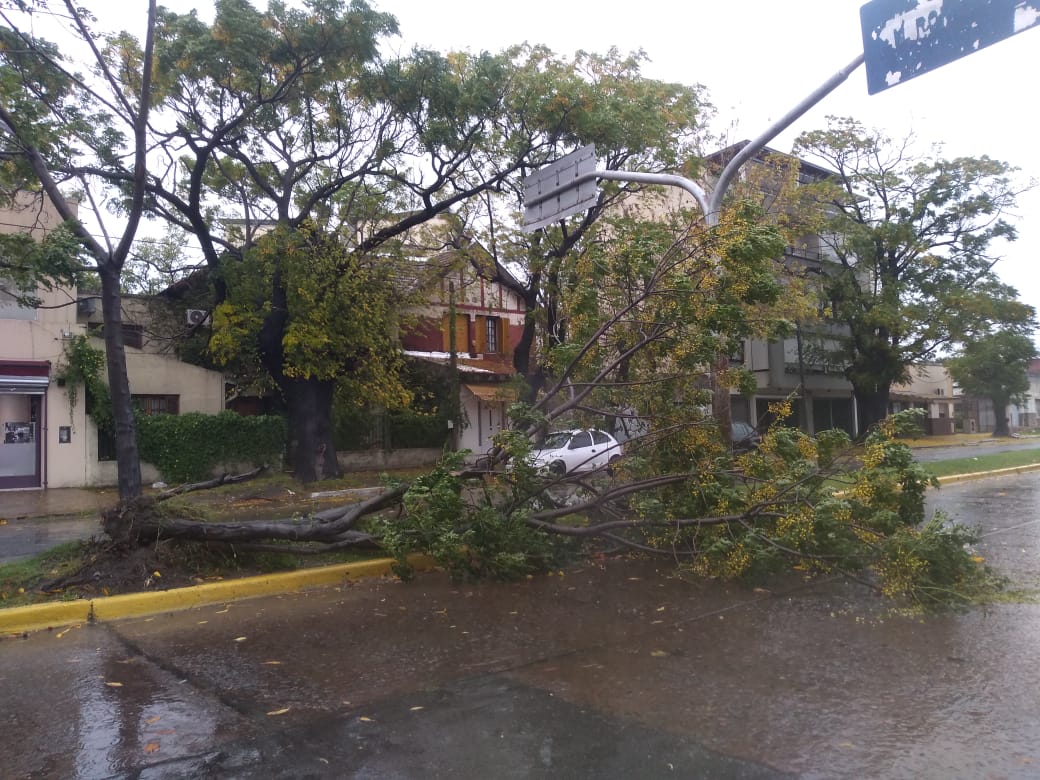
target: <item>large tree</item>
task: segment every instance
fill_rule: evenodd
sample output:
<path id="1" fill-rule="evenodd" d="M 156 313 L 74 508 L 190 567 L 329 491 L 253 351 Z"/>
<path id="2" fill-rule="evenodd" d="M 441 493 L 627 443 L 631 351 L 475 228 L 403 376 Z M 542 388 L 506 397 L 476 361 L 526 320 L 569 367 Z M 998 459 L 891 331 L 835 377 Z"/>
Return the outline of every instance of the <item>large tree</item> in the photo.
<path id="1" fill-rule="evenodd" d="M 161 115 L 171 118 L 163 147 L 172 164 L 179 160 L 187 174 L 184 183 L 154 178 L 155 210 L 199 235 L 210 268 L 227 267 L 273 223 L 294 229 L 309 222 L 338 237 L 363 264 L 412 252 L 469 247 L 473 225 L 441 216 L 462 210 L 479 195 L 520 191 L 523 174 L 583 142 L 600 142 L 610 153 L 610 164 L 674 164 L 697 125 L 697 91 L 644 79 L 637 58 L 579 56 L 563 61 L 542 48 L 517 47 L 497 55 L 418 51 L 389 62 L 378 57 L 378 41 L 395 31 L 393 20 L 356 1 L 346 9 L 338 0 L 313 1 L 300 12 L 272 3 L 266 13 L 232 0 L 219 4 L 213 25 L 204 25 L 193 15 L 163 15 L 157 53 L 163 71 Z M 348 348 L 339 371 L 317 375 L 280 363 L 290 321 L 276 305 L 262 327 L 264 365 L 282 391 L 293 416 L 326 420 L 301 434 L 299 451 L 324 453 L 323 474 L 338 472 L 330 424 L 331 384 L 352 371 Z M 522 295 L 532 309 L 543 303 L 537 268 Z M 242 229 L 237 240 L 217 230 L 214 215 L 237 218 Z M 308 455 L 294 465 L 297 477 L 313 480 L 312 459 Z M 228 274 L 215 274 L 217 303 L 227 297 Z M 268 298 L 275 301 L 287 296 L 276 273 Z M 547 254 L 561 258 L 579 231 Z M 528 331 L 519 353 L 529 354 L 533 333 Z M 420 230 L 437 221 L 438 230 Z M 602 210 L 586 218 L 589 225 Z"/>
<path id="2" fill-rule="evenodd" d="M 1029 389 L 1028 364 L 1036 355 L 1036 345 L 1028 334 L 1008 330 L 1002 330 L 968 341 L 959 355 L 946 362 L 952 377 L 966 394 L 991 400 L 995 417 L 994 437 L 1009 436 L 1008 419 L 1006 415 L 1008 405 L 1023 399 Z"/>
<path id="3" fill-rule="evenodd" d="M 219 2 L 212 25 L 194 16 L 162 12 L 159 26 L 156 136 L 169 167 L 154 167 L 150 187 L 154 211 L 197 235 L 213 274 L 217 304 L 227 296 L 228 277 L 217 270 L 241 256 L 271 224 L 294 229 L 309 222 L 336 236 L 360 258 L 399 256 L 406 237 L 414 243 L 417 229 L 488 190 L 518 186 L 522 174 L 582 140 L 572 116 L 590 114 L 586 82 L 571 64 L 565 81 L 545 50 L 519 47 L 498 55 L 417 51 L 390 61 L 379 56 L 380 44 L 396 30 L 394 19 L 358 1 L 346 6 L 338 0 L 317 0 L 295 10 L 274 2 L 263 12 L 240 0 Z M 286 370 L 277 360 L 290 320 L 273 313 L 264 326 L 266 367 L 297 416 L 330 417 L 328 384 L 336 377 Z M 336 474 L 335 450 L 328 425 L 318 425 L 298 443 L 302 453 L 325 452 L 324 474 Z M 601 111 L 600 124 L 619 134 L 634 112 L 615 100 L 611 111 Z M 451 229 L 423 234 L 426 251 L 466 243 L 466 238 Z M 297 477 L 313 479 L 310 456 L 295 465 Z M 276 273 L 268 299 L 285 297 Z M 628 72 L 624 84 L 639 84 L 639 75 Z M 238 231 L 226 230 L 232 219 Z M 349 359 L 340 373 L 349 374 Z"/>
<path id="4" fill-rule="evenodd" d="M 112 401 L 120 498 L 129 499 L 141 494 L 141 476 L 122 330 L 120 278 L 145 209 L 149 120 L 156 8 L 154 0 L 149 0 L 143 45 L 131 61 L 118 56 L 121 40 L 97 35 L 88 12 L 70 2 L 13 3 L 0 10 L 0 134 L 3 146 L 2 187 L 8 200 L 25 191 L 44 194 L 64 222 L 64 232 L 74 237 L 100 278 L 108 382 Z M 70 28 L 60 46 L 37 35 L 37 9 L 65 17 Z M 54 273 L 56 268 L 44 265 L 43 273 Z"/>
<path id="5" fill-rule="evenodd" d="M 995 269 L 995 245 L 1015 239 L 1015 229 L 1005 218 L 1019 191 L 1013 180 L 1013 168 L 989 157 L 944 159 L 937 148 L 928 157 L 913 154 L 910 141 L 895 142 L 880 131 L 866 129 L 856 120 L 832 118 L 827 129 L 803 134 L 796 144 L 797 153 L 816 159 L 835 172 L 832 178 L 814 187 L 820 220 L 813 225 L 831 250 L 822 266 L 825 299 L 830 305 L 829 315 L 847 328 L 834 359 L 845 367 L 858 407 L 861 431 L 885 418 L 891 385 L 907 379 L 908 366 L 935 359 L 971 334 L 985 331 L 993 323 L 1020 323 L 1030 319 L 1030 309 L 1016 300 L 1016 290 L 1000 282 Z"/>

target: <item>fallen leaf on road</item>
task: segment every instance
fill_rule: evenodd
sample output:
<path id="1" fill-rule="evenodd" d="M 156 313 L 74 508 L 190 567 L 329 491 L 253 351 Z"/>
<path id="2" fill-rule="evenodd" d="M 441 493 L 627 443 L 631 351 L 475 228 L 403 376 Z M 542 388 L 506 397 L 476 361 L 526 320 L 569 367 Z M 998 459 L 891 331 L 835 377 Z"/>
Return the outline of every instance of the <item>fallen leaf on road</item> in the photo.
<path id="1" fill-rule="evenodd" d="M 359 720 L 363 722 L 375 722 L 370 718 L 366 716 L 361 716 L 360 715 Z"/>
<path id="2" fill-rule="evenodd" d="M 659 650 L 655 650 L 650 653 L 652 657 L 663 657 L 668 655 L 667 651 Z"/>
<path id="3" fill-rule="evenodd" d="M 246 641 L 247 637 L 243 636 L 239 636 L 241 637 L 237 637 L 233 640 L 236 642 L 242 642 Z"/>
<path id="4" fill-rule="evenodd" d="M 666 607 L 665 606 L 661 606 L 656 609 L 657 612 L 661 612 L 665 611 Z"/>
<path id="5" fill-rule="evenodd" d="M 154 717 L 147 718 L 145 722 L 147 723 L 145 724 L 151 725 L 161 720 L 161 716 L 152 716 Z"/>
<path id="6" fill-rule="evenodd" d="M 410 708 L 410 711 L 419 711 L 424 709 L 424 707 L 422 706 L 414 706 Z"/>
<path id="7" fill-rule="evenodd" d="M 289 712 L 291 708 L 288 707 L 280 709 L 271 711 L 265 713 L 269 716 L 277 716 L 282 715 Z"/>
<path id="8" fill-rule="evenodd" d="M 143 747 L 145 752 L 150 754 L 158 751 L 160 747 L 158 743 L 154 742 L 150 742 Z"/>
<path id="9" fill-rule="evenodd" d="M 106 686 L 111 687 L 123 687 L 123 684 L 120 682 L 110 681 L 112 682 L 105 682 Z"/>
<path id="10" fill-rule="evenodd" d="M 281 661 L 277 660 L 270 660 L 262 663 L 262 665 L 281 665 L 282 663 Z"/>

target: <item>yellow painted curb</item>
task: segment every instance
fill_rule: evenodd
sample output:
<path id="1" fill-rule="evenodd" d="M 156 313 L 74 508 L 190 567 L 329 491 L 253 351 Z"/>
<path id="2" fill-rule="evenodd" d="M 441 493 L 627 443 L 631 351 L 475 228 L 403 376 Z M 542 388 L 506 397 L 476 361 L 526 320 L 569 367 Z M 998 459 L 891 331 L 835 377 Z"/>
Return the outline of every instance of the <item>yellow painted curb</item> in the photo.
<path id="1" fill-rule="evenodd" d="M 979 472 L 974 472 L 956 475 L 950 475 L 938 478 L 940 484 L 951 482 L 965 481 L 986 478 L 986 477 L 1007 475 L 1032 471 L 1040 470 L 1040 463 L 1037 463 Z"/>
<path id="2" fill-rule="evenodd" d="M 142 592 L 89 599 L 24 606 L 0 610 L 0 634 L 15 634 L 99 620 L 114 620 L 189 609 L 195 607 L 273 594 L 288 593 L 367 578 L 391 575 L 394 559 L 385 558 L 362 562 L 298 570 L 289 572 L 234 579 L 163 591 Z M 433 560 L 422 554 L 408 557 L 409 562 L 417 571 L 434 568 Z"/>

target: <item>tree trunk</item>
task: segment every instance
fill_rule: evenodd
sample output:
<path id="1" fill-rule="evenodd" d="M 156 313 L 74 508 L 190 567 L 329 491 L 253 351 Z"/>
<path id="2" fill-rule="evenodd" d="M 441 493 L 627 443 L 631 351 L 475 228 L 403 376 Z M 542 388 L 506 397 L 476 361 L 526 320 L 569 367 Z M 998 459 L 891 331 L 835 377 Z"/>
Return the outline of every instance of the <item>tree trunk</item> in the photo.
<path id="1" fill-rule="evenodd" d="M 861 437 L 887 417 L 890 389 L 890 385 L 874 384 L 868 390 L 854 386 L 854 395 L 857 406 L 859 421 L 857 435 Z"/>
<path id="2" fill-rule="evenodd" d="M 532 358 L 537 331 L 537 322 L 535 314 L 537 306 L 537 291 L 532 287 L 524 291 L 525 313 L 524 324 L 520 339 L 513 349 L 513 364 L 515 371 L 525 379 L 525 394 L 520 400 L 532 404 L 536 401 L 539 392 L 544 384 L 544 374 L 538 366 L 534 365 Z"/>
<path id="3" fill-rule="evenodd" d="M 280 273 L 276 271 L 272 280 L 272 310 L 265 319 L 258 336 L 258 347 L 263 364 L 282 392 L 287 406 L 289 419 L 288 454 L 295 479 L 306 483 L 340 476 L 333 436 L 332 413 L 335 381 L 312 378 L 295 379 L 285 374 L 285 357 L 283 341 L 288 323 L 288 304 Z"/>
<path id="4" fill-rule="evenodd" d="M 993 408 L 995 417 L 995 425 L 993 433 L 993 437 L 1010 437 L 1009 423 L 1009 419 L 1007 415 L 1007 402 L 997 398 L 991 398 Z"/>
<path id="5" fill-rule="evenodd" d="M 285 394 L 289 409 L 290 440 L 289 455 L 294 477 L 302 483 L 307 483 L 340 476 L 340 472 L 333 437 L 332 410 L 335 382 L 331 380 L 305 379 L 298 380 L 282 377 L 278 380 Z"/>
<path id="6" fill-rule="evenodd" d="M 333 544 L 344 546 L 370 546 L 375 540 L 371 535 L 353 530 L 359 520 L 399 503 L 409 485 L 403 484 L 361 502 L 332 508 L 302 518 L 298 516 L 268 521 L 244 521 L 214 522 L 172 517 L 155 510 L 162 497 L 144 496 L 103 512 L 103 524 L 107 534 L 116 534 L 133 543 L 153 544 L 159 539 L 176 539 L 205 542 L 247 543 L 273 540 Z"/>
<path id="7" fill-rule="evenodd" d="M 119 495 L 122 502 L 141 496 L 142 481 L 134 415 L 126 365 L 126 356 L 122 328 L 120 281 L 118 271 L 99 264 L 107 371 L 114 423 Z"/>

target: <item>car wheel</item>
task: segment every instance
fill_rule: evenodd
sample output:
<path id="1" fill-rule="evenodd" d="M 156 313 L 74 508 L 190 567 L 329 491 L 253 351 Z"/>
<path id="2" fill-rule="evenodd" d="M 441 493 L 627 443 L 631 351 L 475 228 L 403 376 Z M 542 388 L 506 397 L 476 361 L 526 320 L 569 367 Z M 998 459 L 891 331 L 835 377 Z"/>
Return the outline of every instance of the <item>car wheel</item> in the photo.
<path id="1" fill-rule="evenodd" d="M 567 470 L 566 465 L 562 460 L 557 460 L 549 463 L 548 469 L 551 474 L 555 476 L 564 476 Z"/>

